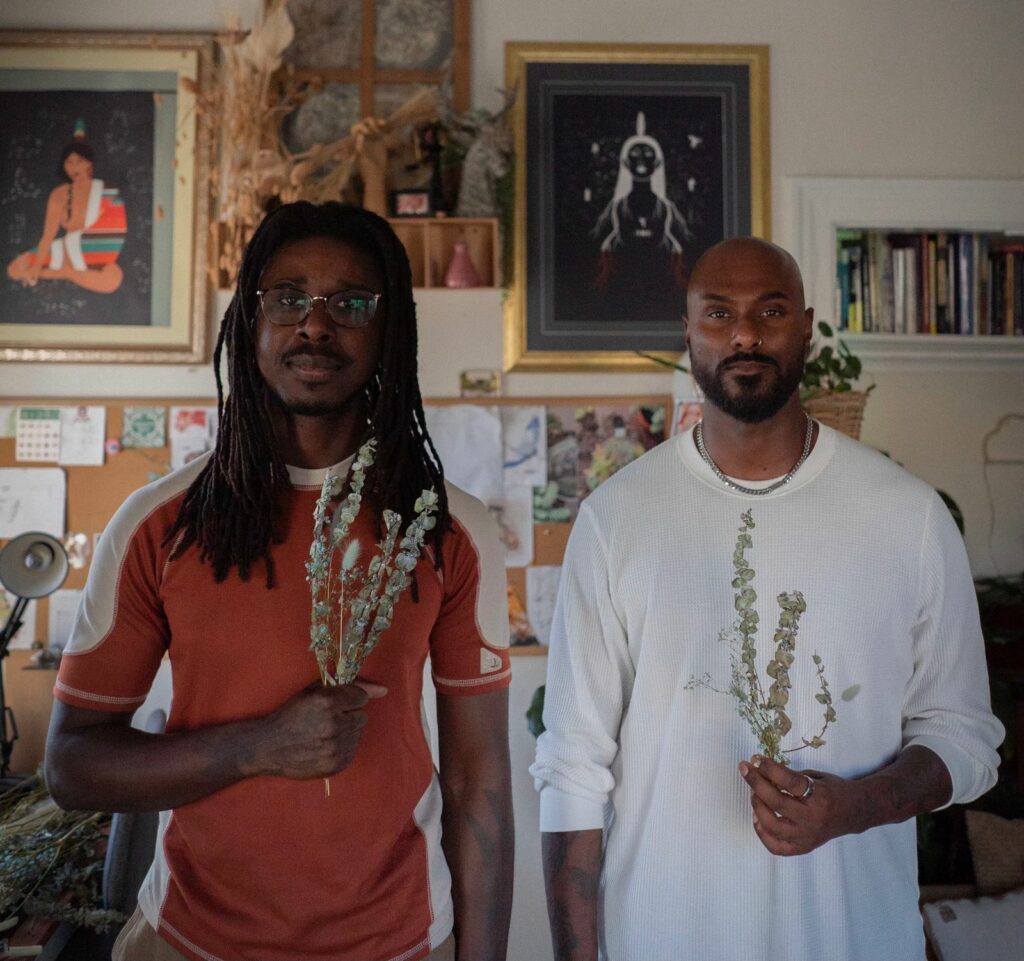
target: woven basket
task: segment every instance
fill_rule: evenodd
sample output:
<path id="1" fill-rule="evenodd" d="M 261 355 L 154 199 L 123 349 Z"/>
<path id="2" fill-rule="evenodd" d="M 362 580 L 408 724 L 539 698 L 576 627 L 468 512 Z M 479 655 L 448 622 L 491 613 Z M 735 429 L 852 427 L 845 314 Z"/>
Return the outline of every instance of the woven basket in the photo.
<path id="1" fill-rule="evenodd" d="M 803 402 L 803 407 L 809 415 L 820 422 L 841 432 L 855 439 L 859 439 L 864 409 L 867 397 L 866 392 L 858 391 L 835 392 L 819 391 Z"/>

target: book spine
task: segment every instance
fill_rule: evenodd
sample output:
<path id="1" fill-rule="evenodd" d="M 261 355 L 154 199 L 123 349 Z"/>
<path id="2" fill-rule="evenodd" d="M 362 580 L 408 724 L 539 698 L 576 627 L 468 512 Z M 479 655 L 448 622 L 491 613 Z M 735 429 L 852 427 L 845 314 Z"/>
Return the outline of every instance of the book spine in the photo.
<path id="1" fill-rule="evenodd" d="M 948 256 L 948 241 L 945 233 L 938 233 L 935 239 L 935 332 L 939 334 L 950 334 Z"/>
<path id="2" fill-rule="evenodd" d="M 937 323 L 937 270 L 936 239 L 933 235 L 926 238 L 927 248 L 926 268 L 927 272 L 928 316 L 928 333 L 933 335 L 938 332 Z"/>

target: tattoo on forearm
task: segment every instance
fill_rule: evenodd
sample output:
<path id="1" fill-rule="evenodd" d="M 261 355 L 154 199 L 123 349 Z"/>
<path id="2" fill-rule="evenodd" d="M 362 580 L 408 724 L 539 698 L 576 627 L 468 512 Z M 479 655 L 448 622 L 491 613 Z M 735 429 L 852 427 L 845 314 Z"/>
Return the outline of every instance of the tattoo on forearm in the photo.
<path id="1" fill-rule="evenodd" d="M 544 835 L 543 851 L 548 907 L 555 961 L 591 955 L 596 949 L 596 921 L 602 856 L 600 846 L 595 849 L 583 843 L 570 832 L 555 832 Z"/>
<path id="2" fill-rule="evenodd" d="M 558 901 L 549 901 L 549 910 L 554 956 L 557 961 L 569 956 L 572 951 L 579 947 L 579 941 L 574 930 L 567 906 Z"/>
<path id="3" fill-rule="evenodd" d="M 878 780 L 880 790 L 867 796 L 864 813 L 867 825 L 900 822 L 914 816 L 937 808 L 949 800 L 951 785 L 948 771 L 942 761 L 932 751 L 922 748 L 912 747 L 904 752 L 888 769 L 881 771 Z"/>

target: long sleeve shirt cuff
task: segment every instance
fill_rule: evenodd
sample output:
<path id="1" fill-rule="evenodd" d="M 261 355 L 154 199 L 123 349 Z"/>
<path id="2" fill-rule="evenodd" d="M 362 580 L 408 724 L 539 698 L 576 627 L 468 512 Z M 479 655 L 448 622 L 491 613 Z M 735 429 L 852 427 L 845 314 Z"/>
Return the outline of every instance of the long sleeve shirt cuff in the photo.
<path id="1" fill-rule="evenodd" d="M 540 792 L 540 831 L 545 832 L 568 832 L 605 828 L 604 804 L 566 793 L 547 783 Z"/>
<path id="2" fill-rule="evenodd" d="M 965 803 L 987 790 L 991 783 L 976 789 L 977 776 L 977 766 L 971 757 L 960 748 L 944 738 L 926 734 L 918 734 L 904 742 L 903 749 L 916 745 L 927 748 L 939 757 L 948 769 L 952 784 L 951 798 L 937 810 L 941 810 L 955 803 Z"/>

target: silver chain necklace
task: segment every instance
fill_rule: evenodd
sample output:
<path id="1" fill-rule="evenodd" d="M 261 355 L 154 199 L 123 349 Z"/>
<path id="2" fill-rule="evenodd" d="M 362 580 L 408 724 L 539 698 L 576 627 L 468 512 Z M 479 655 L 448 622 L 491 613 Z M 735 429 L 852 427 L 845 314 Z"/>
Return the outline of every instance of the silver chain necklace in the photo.
<path id="1" fill-rule="evenodd" d="M 767 487 L 755 489 L 746 487 L 737 483 L 724 474 L 710 456 L 705 446 L 703 438 L 702 421 L 698 422 L 694 430 L 694 438 L 697 449 L 701 457 L 714 473 L 718 479 L 731 489 L 747 495 L 760 496 L 769 494 L 787 484 L 793 477 L 806 460 L 811 450 L 813 435 L 813 420 L 805 413 L 807 425 L 803 448 L 800 456 L 791 469 L 780 479 Z"/>

